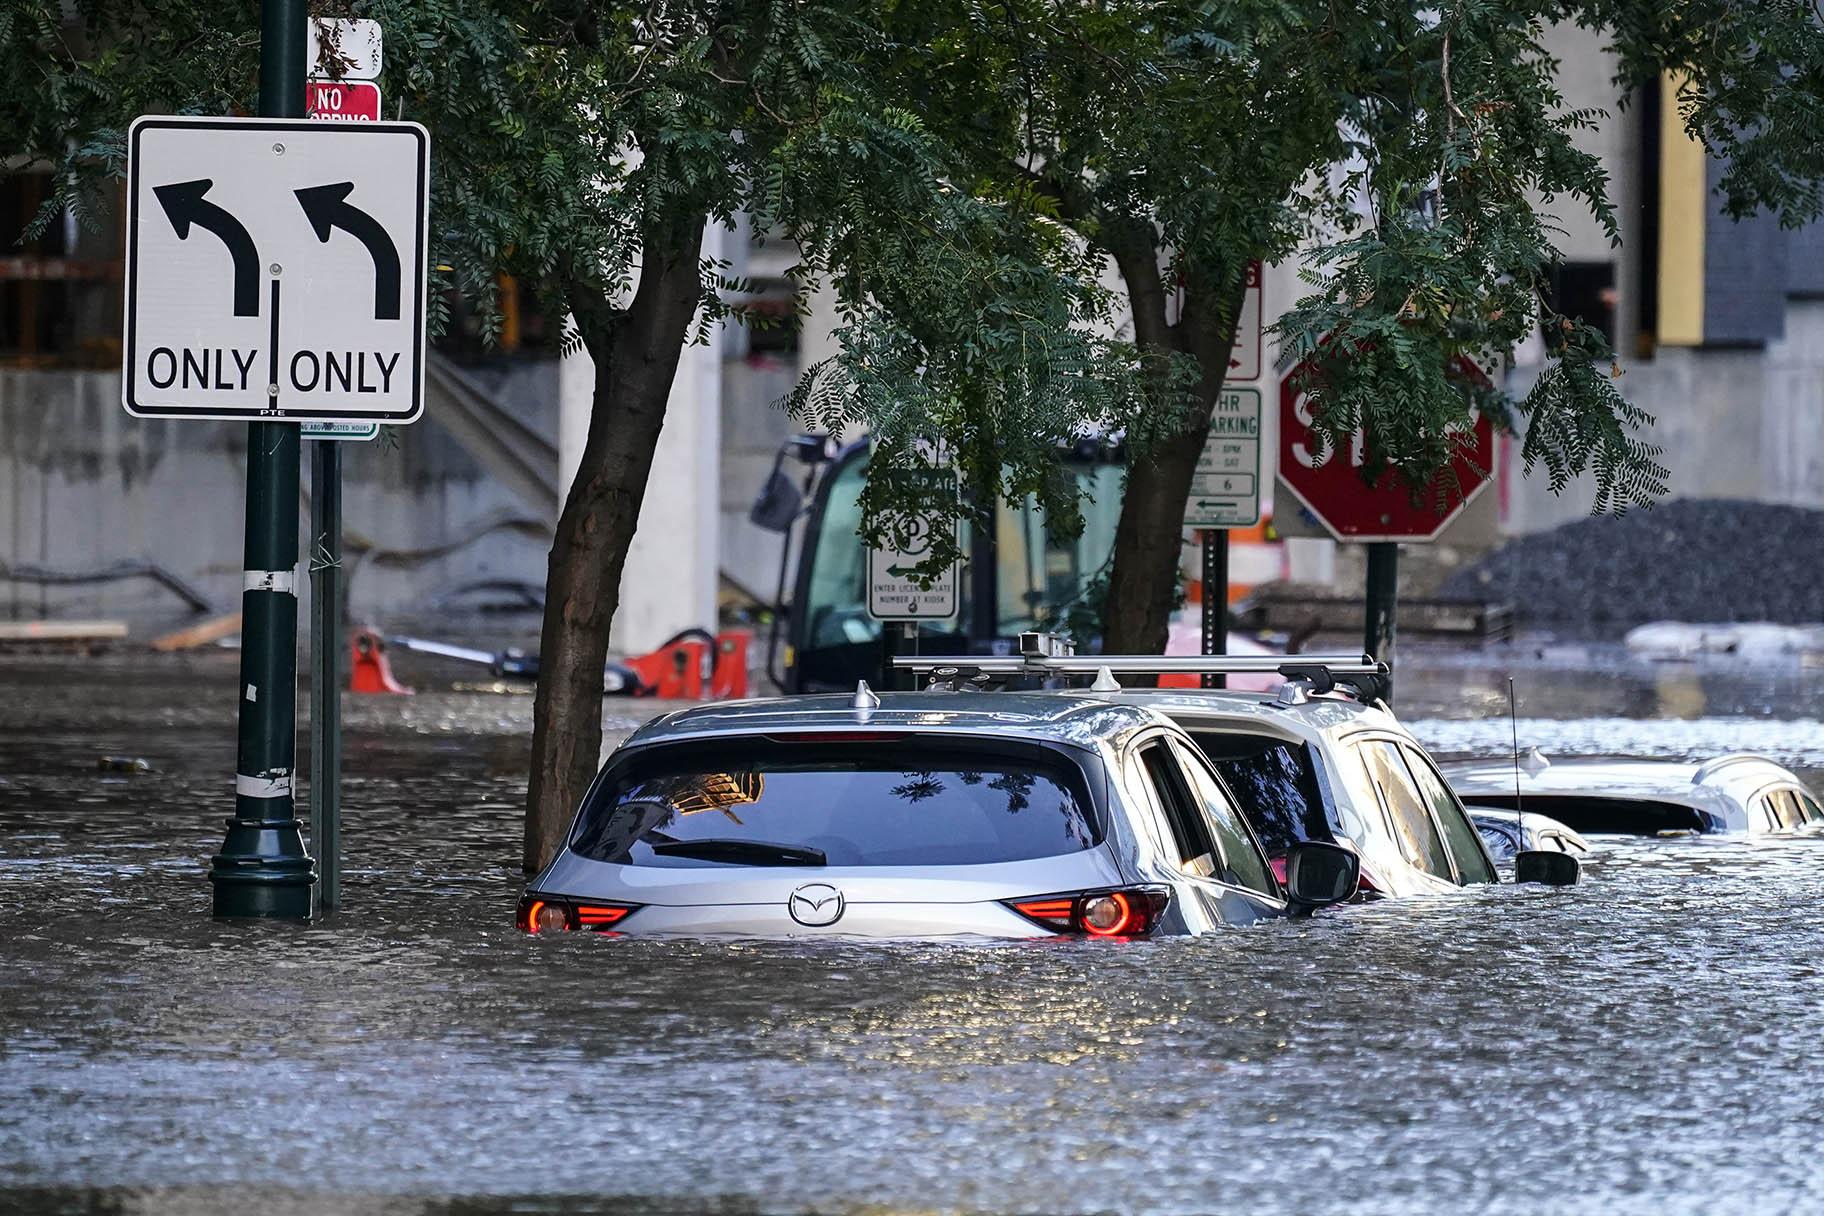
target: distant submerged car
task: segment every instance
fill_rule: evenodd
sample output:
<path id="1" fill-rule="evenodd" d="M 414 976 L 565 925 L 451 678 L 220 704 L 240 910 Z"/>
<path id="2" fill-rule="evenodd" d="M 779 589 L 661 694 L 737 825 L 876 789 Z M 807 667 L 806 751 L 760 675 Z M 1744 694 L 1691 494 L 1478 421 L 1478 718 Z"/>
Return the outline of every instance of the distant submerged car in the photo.
<path id="1" fill-rule="evenodd" d="M 1511 759 L 1449 762 L 1441 767 L 1456 793 L 1473 806 L 1511 811 L 1516 807 L 1549 816 L 1581 834 L 1649 835 L 1678 832 L 1759 834 L 1798 830 L 1824 823 L 1824 807 L 1796 775 L 1768 758 L 1742 753 L 1730 754 L 1700 764 L 1638 759 L 1549 759 L 1534 749 L 1517 768 Z"/>
<path id="2" fill-rule="evenodd" d="M 1163 715 L 1089 694 L 960 691 L 875 694 L 863 683 L 853 695 L 802 696 L 707 705 L 665 715 L 643 726 L 614 752 L 588 792 L 558 857 L 528 885 L 519 909 L 519 926 L 532 933 L 590 930 L 632 934 L 913 937 L 1136 937 L 1187 934 L 1309 911 L 1355 893 L 1358 870 L 1356 855 L 1327 842 L 1293 849 L 1284 879 L 1276 875 L 1222 780 L 1186 734 Z"/>
<path id="3" fill-rule="evenodd" d="M 1516 813 L 1472 805 L 1467 808 L 1471 819 L 1492 857 L 1498 862 L 1510 861 L 1522 850 L 1554 851 L 1581 858 L 1591 852 L 1590 843 L 1566 825 L 1547 816 L 1529 812 Z"/>

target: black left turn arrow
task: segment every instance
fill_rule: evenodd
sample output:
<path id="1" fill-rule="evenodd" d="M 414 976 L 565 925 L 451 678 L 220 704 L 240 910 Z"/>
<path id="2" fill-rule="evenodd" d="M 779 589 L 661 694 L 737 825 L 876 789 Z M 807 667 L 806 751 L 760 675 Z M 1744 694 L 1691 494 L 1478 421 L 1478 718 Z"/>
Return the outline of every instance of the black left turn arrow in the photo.
<path id="1" fill-rule="evenodd" d="M 180 240 L 187 240 L 192 224 L 208 229 L 224 243 L 233 260 L 233 315 L 238 316 L 259 316 L 259 254 L 248 231 L 233 215 L 204 197 L 214 184 L 210 178 L 190 181 L 154 187 L 154 192 Z"/>
<path id="2" fill-rule="evenodd" d="M 374 315 L 376 319 L 398 320 L 400 316 L 401 269 L 397 249 L 384 227 L 369 214 L 344 201 L 355 186 L 351 181 L 295 190 L 295 194 L 320 242 L 327 243 L 334 228 L 341 228 L 357 239 L 367 248 L 375 268 Z"/>

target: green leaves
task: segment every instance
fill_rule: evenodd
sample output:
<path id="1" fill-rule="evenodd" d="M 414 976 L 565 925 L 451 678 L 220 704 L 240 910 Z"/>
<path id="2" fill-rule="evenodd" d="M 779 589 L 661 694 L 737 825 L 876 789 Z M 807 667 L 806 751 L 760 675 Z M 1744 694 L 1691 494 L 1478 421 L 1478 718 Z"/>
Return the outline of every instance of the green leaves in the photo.
<path id="1" fill-rule="evenodd" d="M 1365 433 L 1364 477 L 1372 481 L 1391 469 L 1417 495 L 1445 487 L 1468 423 L 1478 410 L 1523 433 L 1525 467 L 1544 466 L 1556 491 L 1580 474 L 1593 474 L 1600 510 L 1648 503 L 1666 487 L 1658 450 L 1641 437 L 1652 419 L 1623 400 L 1609 372 L 1614 360 L 1599 332 L 1551 313 L 1544 304 L 1557 255 L 1545 207 L 1561 200 L 1584 207 L 1613 241 L 1619 238 L 1602 165 L 1574 142 L 1599 116 L 1562 107 L 1554 63 L 1541 41 L 1558 5 L 1465 0 L 1420 12 L 1400 3 L 1375 5 L 1379 24 L 1358 53 L 1368 88 L 1353 91 L 1346 107 L 1354 161 L 1312 210 L 1329 218 L 1306 252 L 1305 280 L 1314 288 L 1278 324 L 1285 359 L 1307 367 L 1302 378 L 1322 440 L 1340 446 Z M 1544 332 L 1549 364 L 1520 401 L 1457 375 L 1459 360 L 1470 359 L 1499 383 L 1511 353 L 1536 331 Z"/>
<path id="2" fill-rule="evenodd" d="M 1008 209 L 947 187 L 924 198 L 924 208 L 896 207 L 840 235 L 850 263 L 867 270 L 838 278 L 841 354 L 811 369 L 785 403 L 811 426 L 836 431 L 861 426 L 875 439 L 864 502 L 863 533 L 876 542 L 900 513 L 928 511 L 932 504 L 904 499 L 894 488 L 908 480 L 897 473 L 931 466 L 954 469 L 967 492 L 965 501 L 989 508 L 999 498 L 1035 495 L 1054 530 L 1064 534 L 1080 526 L 1075 484 L 1058 465 L 1060 448 L 1120 431 L 1141 401 L 1132 384 L 1138 365 L 1129 346 L 1095 335 L 1085 324 L 1105 306 L 1106 294 L 1069 246 Z M 959 556 L 952 547 L 938 547 L 920 566 L 934 573 Z"/>
<path id="3" fill-rule="evenodd" d="M 742 214 L 799 249 L 797 314 L 819 290 L 839 301 L 841 354 L 811 370 L 786 403 L 814 424 L 874 434 L 879 469 L 949 463 L 975 496 L 1036 493 L 1061 532 L 1072 528 L 1076 505 L 1056 465 L 1059 446 L 1119 434 L 1136 455 L 1192 434 L 1225 371 L 1218 338 L 1233 320 L 1233 281 L 1246 261 L 1303 259 L 1308 292 L 1279 322 L 1283 351 L 1305 361 L 1321 434 L 1339 445 L 1366 428 L 1369 475 L 1391 468 L 1416 489 L 1449 465 L 1473 408 L 1516 428 L 1527 466 L 1542 468 L 1555 488 L 1590 473 L 1603 510 L 1650 501 L 1666 484 L 1646 415 L 1626 402 L 1600 335 L 1544 308 L 1556 252 L 1548 213 L 1579 207 L 1617 238 L 1605 171 L 1577 140 L 1612 117 L 1566 106 L 1545 32 L 1569 22 L 1612 48 L 1621 87 L 1650 87 L 1675 72 L 1680 116 L 1725 164 L 1720 187 L 1733 213 L 1768 208 L 1793 225 L 1824 212 L 1824 29 L 1810 0 L 1360 0 L 918 0 L 715 0 L 689 5 L 606 5 L 594 0 L 352 0 L 318 7 L 378 18 L 387 32 L 386 111 L 433 128 L 434 255 L 441 277 L 490 315 L 502 272 L 533 286 L 550 315 L 575 317 L 568 339 L 604 349 L 616 340 L 643 260 L 679 246 L 679 234 Z M 84 219 L 121 171 L 126 124 L 140 112 L 251 112 L 259 41 L 254 8 L 193 0 L 13 0 L 0 9 L 0 163 L 53 168 L 40 226 L 67 208 Z M 1547 335 L 1545 368 L 1519 398 L 1468 386 L 1453 370 L 1466 357 L 1494 373 L 1535 330 Z M 698 327 L 731 313 L 723 267 L 704 264 Z"/>

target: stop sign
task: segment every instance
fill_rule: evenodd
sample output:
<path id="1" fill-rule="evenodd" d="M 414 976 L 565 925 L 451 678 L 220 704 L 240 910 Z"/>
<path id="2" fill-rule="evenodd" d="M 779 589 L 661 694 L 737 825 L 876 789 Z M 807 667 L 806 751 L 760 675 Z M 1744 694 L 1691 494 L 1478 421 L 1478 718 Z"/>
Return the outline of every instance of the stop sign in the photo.
<path id="1" fill-rule="evenodd" d="M 1365 439 L 1359 431 L 1344 449 L 1332 445 L 1321 449 L 1313 442 L 1311 406 L 1299 386 L 1309 365 L 1303 364 L 1282 380 L 1279 440 L 1279 476 L 1286 486 L 1337 540 L 1357 542 L 1421 542 L 1433 540 L 1490 481 L 1496 452 L 1491 421 L 1478 413 L 1473 428 L 1473 441 L 1453 461 L 1456 483 L 1452 488 L 1442 473 L 1417 495 L 1390 470 L 1385 470 L 1372 485 L 1362 479 Z M 1459 371 L 1486 386 L 1490 382 L 1468 359 L 1459 359 Z M 1447 490 L 1440 510 L 1439 485 Z"/>

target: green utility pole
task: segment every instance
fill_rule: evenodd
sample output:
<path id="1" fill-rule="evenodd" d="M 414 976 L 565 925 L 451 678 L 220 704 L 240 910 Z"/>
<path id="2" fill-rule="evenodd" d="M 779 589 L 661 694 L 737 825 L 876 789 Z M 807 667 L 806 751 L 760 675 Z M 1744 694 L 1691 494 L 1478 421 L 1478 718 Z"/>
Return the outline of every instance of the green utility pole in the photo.
<path id="1" fill-rule="evenodd" d="M 1364 651 L 1389 667 L 1387 702 L 1392 703 L 1392 674 L 1396 636 L 1398 544 L 1393 542 L 1374 542 L 1367 545 Z"/>
<path id="2" fill-rule="evenodd" d="M 215 916 L 309 918 L 315 874 L 311 858 L 306 854 L 294 802 L 297 640 L 300 437 L 296 422 L 251 422 L 248 427 L 246 524 L 235 812 L 221 850 L 211 861 Z M 263 117 L 305 117 L 306 0 L 262 0 L 259 114 Z"/>
<path id="3" fill-rule="evenodd" d="M 341 441 L 319 438 L 312 443 L 312 514 L 310 567 L 312 590 L 311 648 L 311 717 L 310 842 L 319 866 L 318 914 L 331 913 L 340 905 L 340 789 L 341 761 L 340 716 L 342 629 L 342 593 L 340 575 L 342 528 Z"/>

